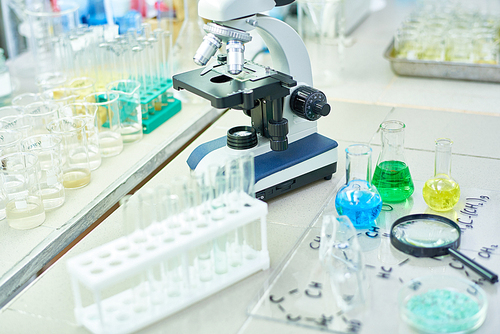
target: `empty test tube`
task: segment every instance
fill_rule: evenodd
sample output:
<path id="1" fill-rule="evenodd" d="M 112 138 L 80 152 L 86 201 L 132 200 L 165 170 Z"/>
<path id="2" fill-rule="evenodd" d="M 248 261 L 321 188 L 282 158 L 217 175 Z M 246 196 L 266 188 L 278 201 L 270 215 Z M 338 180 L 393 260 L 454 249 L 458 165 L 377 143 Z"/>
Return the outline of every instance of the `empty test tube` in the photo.
<path id="1" fill-rule="evenodd" d="M 210 184 L 213 190 L 213 196 L 211 202 L 211 218 L 216 221 L 221 220 L 225 218 L 225 200 L 224 198 L 226 190 L 226 178 L 223 172 L 223 168 L 217 165 L 211 165 L 208 169 L 208 173 L 210 180 Z"/>
<path id="2" fill-rule="evenodd" d="M 126 236 L 131 247 L 129 256 L 131 259 L 140 256 L 137 247 L 142 247 L 147 239 L 144 233 L 141 220 L 142 218 L 140 201 L 136 197 L 127 194 L 120 202 L 123 212 L 123 218 Z M 142 272 L 133 277 L 131 281 L 132 286 L 131 293 L 132 302 L 131 303 L 132 311 L 138 313 L 146 311 L 148 307 L 150 291 L 149 287 L 150 283 L 146 273 Z"/>
<path id="3" fill-rule="evenodd" d="M 243 227 L 243 237 L 244 241 L 243 248 L 243 254 L 246 259 L 252 259 L 256 257 L 257 253 L 261 248 L 259 235 L 260 221 L 259 219 L 244 226 Z M 254 191 L 255 179 L 254 154 L 250 152 L 239 156 L 239 162 L 242 173 L 243 192 L 247 194 L 252 198 L 255 198 L 255 189 Z"/>

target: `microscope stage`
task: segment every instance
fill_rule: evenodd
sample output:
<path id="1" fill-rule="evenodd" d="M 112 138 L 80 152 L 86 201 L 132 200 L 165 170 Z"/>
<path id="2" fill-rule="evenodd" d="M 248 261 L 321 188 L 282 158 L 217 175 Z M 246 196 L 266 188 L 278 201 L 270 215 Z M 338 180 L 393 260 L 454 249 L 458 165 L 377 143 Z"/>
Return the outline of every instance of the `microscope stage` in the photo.
<path id="1" fill-rule="evenodd" d="M 290 92 L 290 88 L 297 84 L 291 76 L 272 70 L 268 70 L 269 73 L 263 73 L 262 70 L 254 71 L 255 67 L 246 65 L 245 66 L 245 73 L 235 76 L 227 74 L 223 74 L 222 66 L 215 67 L 202 75 L 206 69 L 202 68 L 182 73 L 173 76 L 173 86 L 175 90 L 185 89 L 197 95 L 210 101 L 212 106 L 219 109 L 228 108 L 233 108 L 240 105 L 243 109 L 249 110 L 255 107 L 255 100 L 271 96 L 275 98 L 279 98 L 287 96 Z M 252 63 L 250 65 L 256 65 Z"/>

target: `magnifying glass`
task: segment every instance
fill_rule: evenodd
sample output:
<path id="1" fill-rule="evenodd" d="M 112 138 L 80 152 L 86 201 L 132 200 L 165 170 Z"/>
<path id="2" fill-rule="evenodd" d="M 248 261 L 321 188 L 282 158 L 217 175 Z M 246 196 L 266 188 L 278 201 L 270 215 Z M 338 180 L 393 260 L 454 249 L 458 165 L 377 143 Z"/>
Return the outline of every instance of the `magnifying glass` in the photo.
<path id="1" fill-rule="evenodd" d="M 457 250 L 460 244 L 461 231 L 458 225 L 448 218 L 431 214 L 413 214 L 402 217 L 395 221 L 391 228 L 391 244 L 397 249 L 407 254 L 417 257 L 435 257 L 449 254 L 471 269 L 479 275 L 491 283 L 498 282 L 498 275 L 490 271 L 461 253 Z"/>

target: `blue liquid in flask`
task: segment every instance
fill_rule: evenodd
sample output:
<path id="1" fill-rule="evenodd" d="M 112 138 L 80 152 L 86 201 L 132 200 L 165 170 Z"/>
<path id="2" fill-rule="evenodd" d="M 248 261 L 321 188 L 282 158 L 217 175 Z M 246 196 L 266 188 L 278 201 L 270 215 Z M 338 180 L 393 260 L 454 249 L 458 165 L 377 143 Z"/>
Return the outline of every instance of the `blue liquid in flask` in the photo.
<path id="1" fill-rule="evenodd" d="M 382 199 L 378 192 L 372 190 L 372 186 L 367 181 L 361 180 L 351 180 L 348 184 L 343 186 L 338 192 L 336 196 L 335 203 L 336 209 L 339 215 L 347 215 L 355 228 L 368 228 L 375 225 L 375 220 L 380 214 L 382 207 Z"/>

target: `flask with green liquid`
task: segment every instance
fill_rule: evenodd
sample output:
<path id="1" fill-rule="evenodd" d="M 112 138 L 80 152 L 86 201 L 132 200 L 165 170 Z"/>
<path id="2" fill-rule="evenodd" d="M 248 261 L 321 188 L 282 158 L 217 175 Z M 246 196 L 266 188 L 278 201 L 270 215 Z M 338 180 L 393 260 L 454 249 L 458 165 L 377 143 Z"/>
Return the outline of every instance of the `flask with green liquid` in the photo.
<path id="1" fill-rule="evenodd" d="M 394 203 L 404 201 L 411 196 L 414 190 L 414 186 L 410 172 L 404 156 L 404 137 L 405 125 L 403 122 L 395 120 L 384 121 L 380 126 L 382 146 L 381 152 L 378 158 L 377 165 L 373 176 L 372 183 L 378 190 L 384 202 Z"/>
<path id="2" fill-rule="evenodd" d="M 451 156 L 452 140 L 445 138 L 436 139 L 435 154 L 435 168 L 434 177 L 427 180 L 423 188 L 423 197 L 428 206 L 433 210 L 438 211 L 447 211 L 453 208 L 460 198 L 460 188 L 457 182 L 451 178 Z"/>

